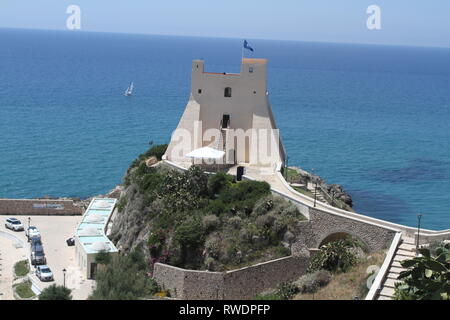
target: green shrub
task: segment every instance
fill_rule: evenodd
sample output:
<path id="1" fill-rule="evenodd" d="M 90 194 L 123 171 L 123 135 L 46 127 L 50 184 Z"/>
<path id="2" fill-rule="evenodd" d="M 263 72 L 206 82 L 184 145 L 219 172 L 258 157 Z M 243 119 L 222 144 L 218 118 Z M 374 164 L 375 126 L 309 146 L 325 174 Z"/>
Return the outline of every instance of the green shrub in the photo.
<path id="1" fill-rule="evenodd" d="M 439 241 L 435 240 L 436 241 L 431 242 L 428 248 L 430 251 L 430 253 L 432 256 L 436 256 L 437 254 L 437 250 L 440 249 L 445 248 L 445 243 L 443 241 Z"/>
<path id="2" fill-rule="evenodd" d="M 357 260 L 355 255 L 350 249 L 345 241 L 346 240 L 337 240 L 339 241 L 330 242 L 322 246 L 317 254 L 311 259 L 309 268 L 308 269 L 308 273 L 323 269 L 333 272 L 347 272 L 350 268 L 356 264 Z"/>
<path id="3" fill-rule="evenodd" d="M 44 289 L 39 296 L 39 300 L 71 300 L 72 298 L 71 294 L 71 290 L 63 286 L 58 286 L 54 284 Z"/>
<path id="4" fill-rule="evenodd" d="M 146 262 L 144 254 L 142 249 L 142 245 L 140 245 L 136 247 L 128 254 L 129 263 L 133 266 L 137 268 L 137 270 L 142 271 L 147 271 L 148 269 L 148 263 Z"/>
<path id="5" fill-rule="evenodd" d="M 158 257 L 160 256 L 163 249 L 165 243 L 166 237 L 165 231 L 161 229 L 158 229 L 158 230 L 150 232 L 148 239 L 148 244 L 150 249 L 150 253 L 152 257 Z"/>
<path id="6" fill-rule="evenodd" d="M 258 228 L 259 229 L 270 228 L 273 224 L 276 218 L 271 215 L 267 214 L 266 215 L 258 216 L 256 220 L 255 219 L 255 223 Z"/>
<path id="7" fill-rule="evenodd" d="M 224 203 L 228 204 L 234 210 L 242 210 L 247 213 L 251 213 L 256 202 L 261 198 L 269 194 L 270 194 L 270 186 L 267 182 L 251 181 L 241 181 L 224 190 L 219 196 L 218 200 L 219 199 Z"/>
<path id="8" fill-rule="evenodd" d="M 331 281 L 332 277 L 331 273 L 329 271 L 325 270 L 319 270 L 314 273 L 315 275 L 316 280 L 320 288 L 321 287 L 326 286 Z"/>
<path id="9" fill-rule="evenodd" d="M 186 185 L 185 187 L 190 193 L 199 197 L 208 197 L 208 177 L 199 166 L 191 166 L 185 173 Z"/>
<path id="10" fill-rule="evenodd" d="M 208 233 L 215 230 L 219 228 L 220 224 L 220 220 L 217 216 L 213 215 L 205 215 L 202 220 L 204 229 Z"/>
<path id="11" fill-rule="evenodd" d="M 140 182 L 140 189 L 143 193 L 147 193 L 151 192 L 155 190 L 163 183 L 164 177 L 161 175 L 157 173 L 153 172 L 147 172 L 142 178 Z"/>
<path id="12" fill-rule="evenodd" d="M 126 196 L 122 196 L 124 197 L 121 197 L 117 204 L 118 212 L 122 212 L 123 211 L 127 204 L 127 200 L 128 200 Z"/>
<path id="13" fill-rule="evenodd" d="M 14 269 L 15 275 L 18 277 L 22 277 L 28 274 L 30 270 L 29 271 L 29 267 L 28 260 L 23 260 L 16 263 L 15 262 Z"/>
<path id="14" fill-rule="evenodd" d="M 228 210 L 229 210 L 228 206 L 224 204 L 221 200 L 214 200 L 212 201 L 211 201 L 206 209 L 206 212 L 216 215 L 220 215 Z"/>
<path id="15" fill-rule="evenodd" d="M 298 287 L 300 293 L 315 293 L 319 288 L 327 285 L 331 280 L 331 275 L 328 271 L 324 270 L 319 270 L 312 273 L 308 273 L 299 278 L 299 279 L 293 283 Z"/>
<path id="16" fill-rule="evenodd" d="M 97 253 L 95 257 L 95 262 L 99 264 L 106 265 L 110 263 L 111 259 L 111 254 L 106 251 L 102 250 Z"/>
<path id="17" fill-rule="evenodd" d="M 293 296 L 299 292 L 298 287 L 295 285 L 291 283 L 286 283 L 288 282 L 280 284 L 277 294 L 278 295 L 284 300 L 288 300 L 292 299 Z"/>
<path id="18" fill-rule="evenodd" d="M 276 253 L 277 255 L 282 257 L 287 256 L 291 254 L 291 250 L 289 248 L 282 246 L 284 245 L 280 245 L 276 247 Z"/>
<path id="19" fill-rule="evenodd" d="M 175 241 L 185 248 L 197 248 L 201 244 L 203 244 L 204 240 L 204 231 L 202 223 L 197 219 L 192 219 L 184 222 L 179 226 L 175 229 L 174 240 Z"/>
<path id="20" fill-rule="evenodd" d="M 155 156 L 159 161 L 162 160 L 162 157 L 165 153 L 167 149 L 168 145 L 169 144 L 164 144 L 160 145 L 157 145 L 153 146 L 144 154 L 146 159 L 152 156 Z"/>
<path id="21" fill-rule="evenodd" d="M 214 197 L 221 192 L 221 191 L 230 186 L 234 179 L 233 176 L 223 173 L 217 173 L 217 174 L 210 176 L 208 180 L 207 186 L 208 192 L 211 197 Z"/>
<path id="22" fill-rule="evenodd" d="M 240 229 L 242 224 L 242 220 L 241 218 L 237 216 L 232 216 L 234 217 L 229 218 L 228 223 L 233 229 L 237 229 L 238 230 Z"/>
<path id="23" fill-rule="evenodd" d="M 220 239 L 216 237 L 212 237 L 205 242 L 205 250 L 207 255 L 215 259 L 219 258 L 221 250 L 221 243 Z"/>
<path id="24" fill-rule="evenodd" d="M 168 146 L 167 144 L 162 144 L 164 145 L 156 145 L 152 146 L 149 150 L 142 154 L 137 157 L 131 164 L 127 172 L 127 176 L 132 170 L 133 169 L 137 167 L 141 164 L 143 163 L 143 161 L 150 157 L 154 156 L 156 157 L 158 161 L 162 160 L 162 157 L 166 151 L 166 150 Z M 127 182 L 126 176 L 124 181 L 125 185 L 129 185 L 130 181 L 128 180 Z"/>
<path id="25" fill-rule="evenodd" d="M 257 215 L 264 215 L 266 214 L 273 209 L 275 205 L 274 203 L 273 196 L 267 196 L 269 197 L 265 197 L 259 200 L 255 203 L 254 213 Z"/>
<path id="26" fill-rule="evenodd" d="M 98 300 L 135 300 L 141 298 L 149 297 L 156 293 L 159 289 L 153 279 L 148 276 L 148 265 L 144 258 L 141 248 L 138 247 L 127 255 L 117 255 L 113 257 L 110 263 L 103 268 L 98 268 L 96 276 L 96 286 L 92 294 L 89 299 Z"/>
<path id="27" fill-rule="evenodd" d="M 408 269 L 401 272 L 398 278 L 401 282 L 396 284 L 394 298 L 398 300 L 450 300 L 450 242 L 436 247 L 434 257 L 429 249 L 423 248 L 418 250 L 421 255 L 410 260 L 405 260 L 401 262 L 401 266 Z"/>

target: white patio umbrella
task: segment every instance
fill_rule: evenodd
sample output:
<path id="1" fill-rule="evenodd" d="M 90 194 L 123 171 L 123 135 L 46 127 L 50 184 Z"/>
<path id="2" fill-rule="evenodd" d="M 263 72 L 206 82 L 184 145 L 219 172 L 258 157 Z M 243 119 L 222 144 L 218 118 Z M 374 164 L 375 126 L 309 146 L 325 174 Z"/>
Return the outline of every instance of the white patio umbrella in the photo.
<path id="1" fill-rule="evenodd" d="M 222 158 L 225 154 L 225 152 L 212 148 L 208 147 L 204 147 L 202 148 L 196 149 L 192 151 L 186 155 L 187 157 L 195 159 L 218 159 Z"/>

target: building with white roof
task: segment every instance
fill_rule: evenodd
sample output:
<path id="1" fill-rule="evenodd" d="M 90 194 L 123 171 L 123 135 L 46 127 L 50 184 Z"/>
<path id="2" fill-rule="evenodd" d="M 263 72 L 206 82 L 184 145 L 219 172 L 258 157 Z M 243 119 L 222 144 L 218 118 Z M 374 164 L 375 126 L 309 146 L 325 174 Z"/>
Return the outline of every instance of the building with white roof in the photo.
<path id="1" fill-rule="evenodd" d="M 103 251 L 113 254 L 117 254 L 118 250 L 106 235 L 106 228 L 113 212 L 117 201 L 116 199 L 104 198 L 94 198 L 86 210 L 79 225 L 78 226 L 75 233 L 75 246 L 77 262 L 83 273 L 85 273 L 86 277 L 91 279 L 95 277 L 95 273 L 97 269 L 97 264 L 95 261 L 96 254 Z"/>

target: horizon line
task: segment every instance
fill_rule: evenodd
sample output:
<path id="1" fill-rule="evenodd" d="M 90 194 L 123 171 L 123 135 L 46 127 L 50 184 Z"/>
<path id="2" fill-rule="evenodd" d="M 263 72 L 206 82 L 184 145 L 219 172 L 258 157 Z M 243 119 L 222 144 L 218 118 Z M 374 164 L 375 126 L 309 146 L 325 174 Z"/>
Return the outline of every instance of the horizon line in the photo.
<path id="1" fill-rule="evenodd" d="M 268 38 L 254 37 L 240 38 L 232 36 L 216 36 L 194 35 L 165 34 L 148 33 L 140 32 L 103 31 L 83 30 L 84 29 L 77 30 L 59 29 L 37 28 L 8 27 L 0 26 L 0 30 L 4 29 L 13 30 L 42 31 L 68 32 L 69 33 L 90 33 L 113 34 L 125 35 L 156 36 L 178 37 L 193 38 L 220 39 L 225 39 L 242 40 L 246 39 L 255 40 L 271 41 L 290 42 L 316 43 L 329 44 L 358 45 L 378 46 L 399 47 L 445 49 L 450 49 L 450 45 L 446 46 L 426 45 L 399 44 L 383 43 L 355 42 L 337 41 L 311 40 L 276 39 Z"/>

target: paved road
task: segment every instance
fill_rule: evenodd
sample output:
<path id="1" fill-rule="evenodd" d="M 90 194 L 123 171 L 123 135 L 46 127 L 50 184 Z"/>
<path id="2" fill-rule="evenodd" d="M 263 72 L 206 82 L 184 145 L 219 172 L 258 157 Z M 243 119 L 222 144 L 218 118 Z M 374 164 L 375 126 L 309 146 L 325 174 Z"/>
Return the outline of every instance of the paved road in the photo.
<path id="1" fill-rule="evenodd" d="M 73 299 L 86 299 L 91 292 L 91 288 L 94 282 L 85 278 L 78 267 L 75 258 L 75 246 L 68 247 L 65 241 L 74 235 L 75 228 L 81 220 L 81 216 L 31 216 L 31 225 L 35 226 L 40 230 L 45 253 L 46 253 L 47 263 L 53 272 L 55 280 L 54 282 L 42 282 L 32 275 L 33 278 L 38 285 L 40 290 L 54 283 L 62 286 L 64 280 L 63 269 L 67 269 L 66 276 L 66 286 L 72 290 Z M 4 222 L 7 217 L 0 215 L 0 231 L 4 231 L 15 235 L 20 239 L 28 246 L 27 240 L 24 232 L 14 232 L 5 228 Z M 3 246 L 1 246 L 3 259 L 11 260 L 15 259 L 12 254 L 12 249 L 7 250 L 3 250 Z M 28 216 L 16 217 L 21 220 L 24 225 L 28 227 Z"/>

